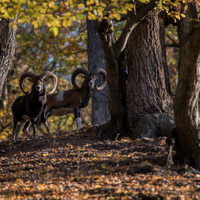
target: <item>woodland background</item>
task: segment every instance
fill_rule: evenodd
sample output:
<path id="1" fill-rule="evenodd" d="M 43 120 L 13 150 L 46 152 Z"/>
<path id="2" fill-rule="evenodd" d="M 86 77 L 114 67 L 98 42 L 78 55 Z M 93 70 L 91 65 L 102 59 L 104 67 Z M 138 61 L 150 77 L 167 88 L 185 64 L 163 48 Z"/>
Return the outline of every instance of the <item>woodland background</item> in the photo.
<path id="1" fill-rule="evenodd" d="M 22 94 L 18 84 L 20 75 L 24 72 L 28 70 L 38 74 L 45 70 L 49 70 L 55 73 L 58 78 L 58 85 L 57 92 L 63 91 L 72 87 L 71 85 L 70 76 L 74 69 L 78 67 L 83 67 L 88 69 L 87 40 L 87 29 L 86 16 L 81 11 L 84 7 L 83 1 L 77 3 L 70 1 L 61 1 L 58 10 L 53 14 L 57 15 L 57 18 L 50 17 L 46 19 L 46 24 L 42 24 L 40 19 L 44 18 L 42 9 L 45 9 L 55 7 L 55 3 L 52 1 L 46 1 L 41 4 L 40 8 L 33 9 L 33 5 L 37 3 L 33 0 L 30 9 L 30 13 L 28 13 L 24 16 L 19 16 L 17 23 L 13 24 L 16 29 L 16 37 L 17 43 L 13 63 L 5 82 L 0 102 L 0 139 L 7 139 L 11 138 L 13 125 L 12 119 L 11 106 L 15 99 Z M 179 43 L 176 26 L 168 25 L 165 30 L 165 35 L 167 62 L 169 69 L 170 80 L 172 92 L 175 94 L 178 76 L 177 71 L 177 67 L 179 48 Z M 75 120 L 73 114 L 61 117 L 52 117 L 48 119 L 49 125 L 51 132 L 62 130 L 66 131 L 75 129 Z M 118 38 L 121 31 L 125 25 L 124 21 L 120 21 L 120 13 L 125 14 L 133 9 L 132 4 L 127 4 L 126 7 L 118 7 L 110 16 L 115 19 L 114 32 L 114 37 Z M 90 100 L 90 105 L 81 112 L 83 126 L 91 125 L 91 115 L 92 103 Z M 59 17 L 62 13 L 69 16 L 70 20 L 59 21 Z M 14 8 L 18 8 L 24 1 L 13 1 Z M 13 12 L 13 7 L 12 9 L 8 9 L 4 16 L 12 16 Z M 88 17 L 90 20 L 97 19 L 89 10 Z M 173 13 L 175 21 L 179 19 L 180 17 L 177 13 Z M 73 9 L 75 13 L 67 12 L 70 5 Z M 9 2 L 7 1 L 2 1 L 2 8 Z M 88 7 L 93 4 L 93 0 L 89 2 Z M 102 10 L 97 10 L 102 13 L 104 8 L 102 5 Z M 178 4 L 174 3 L 174 6 L 178 6 Z M 30 90 L 30 85 L 27 84 Z M 23 12 L 19 10 L 18 13 Z"/>

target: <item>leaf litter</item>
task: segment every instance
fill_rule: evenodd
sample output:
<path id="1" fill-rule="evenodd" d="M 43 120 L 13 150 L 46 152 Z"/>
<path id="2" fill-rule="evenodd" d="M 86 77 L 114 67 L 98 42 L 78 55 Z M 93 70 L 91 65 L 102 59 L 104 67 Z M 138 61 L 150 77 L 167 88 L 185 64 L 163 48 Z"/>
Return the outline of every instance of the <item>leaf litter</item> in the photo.
<path id="1" fill-rule="evenodd" d="M 150 139 L 146 138 L 132 141 L 128 138 L 113 141 L 109 140 L 101 141 L 97 140 L 93 130 L 91 135 L 85 128 L 81 131 L 65 132 L 61 132 L 43 137 L 43 136 L 38 137 L 34 140 L 24 139 L 20 139 L 14 143 L 10 141 L 0 141 L 0 199 L 84 199 L 98 199 L 102 200 L 141 199 L 163 200 L 173 199 L 177 200 L 194 199 L 200 199 L 200 174 L 189 170 L 179 164 L 175 164 L 172 168 L 168 169 L 166 163 L 168 148 L 164 137 Z"/>

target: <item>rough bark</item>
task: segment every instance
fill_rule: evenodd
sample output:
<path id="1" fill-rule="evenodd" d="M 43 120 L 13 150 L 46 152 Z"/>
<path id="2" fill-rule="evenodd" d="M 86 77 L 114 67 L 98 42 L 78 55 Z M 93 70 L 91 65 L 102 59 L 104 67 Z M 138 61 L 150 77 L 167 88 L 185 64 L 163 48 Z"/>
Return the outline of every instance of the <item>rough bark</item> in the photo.
<path id="1" fill-rule="evenodd" d="M 172 118 L 172 103 L 171 92 L 169 82 L 168 70 L 166 62 L 166 57 L 164 45 L 164 23 L 163 19 L 159 17 L 159 11 L 156 10 L 149 12 L 148 16 L 134 29 L 129 39 L 129 42 L 127 46 L 128 56 L 128 74 L 127 97 L 128 120 L 131 133 L 130 134 L 131 138 L 137 138 L 163 136 L 163 135 L 168 136 L 171 130 L 170 127 L 174 127 L 174 122 Z"/>
<path id="2" fill-rule="evenodd" d="M 198 108 L 198 99 L 200 84 L 199 80 L 200 70 L 200 23 L 195 20 L 188 20 L 191 19 L 198 19 L 199 8 L 197 3 L 189 3 L 187 17 L 182 19 L 179 25 L 179 30 L 178 30 L 180 42 L 180 50 L 178 68 L 178 83 L 177 90 L 175 98 L 174 107 L 174 114 L 176 125 L 176 129 L 178 133 L 178 141 L 177 152 L 179 160 L 184 163 L 195 166 L 196 168 L 200 169 L 200 165 L 199 132 L 198 121 L 199 117 Z"/>
<path id="3" fill-rule="evenodd" d="M 8 73 L 8 71 L 11 66 L 13 60 L 15 49 L 15 31 L 13 27 L 11 26 L 9 26 L 10 20 L 1 18 L 0 21 L 0 78 L 0 97 L 1 99 L 2 90 L 5 80 L 6 77 Z"/>
<path id="4" fill-rule="evenodd" d="M 105 69 L 106 67 L 106 61 L 104 55 L 104 54 L 99 37 L 99 36 L 94 26 L 94 25 L 93 21 L 87 20 L 87 27 L 88 39 L 87 43 L 88 59 L 88 67 L 89 71 L 93 71 L 94 69 L 101 68 Z M 110 113 L 108 103 L 108 87 L 106 86 L 107 87 L 103 89 L 105 90 L 97 91 L 95 88 L 94 90 L 92 98 L 92 124 L 95 125 L 99 125 L 104 123 L 110 120 Z M 96 85 L 101 85 L 103 78 L 101 77 L 96 80 Z"/>

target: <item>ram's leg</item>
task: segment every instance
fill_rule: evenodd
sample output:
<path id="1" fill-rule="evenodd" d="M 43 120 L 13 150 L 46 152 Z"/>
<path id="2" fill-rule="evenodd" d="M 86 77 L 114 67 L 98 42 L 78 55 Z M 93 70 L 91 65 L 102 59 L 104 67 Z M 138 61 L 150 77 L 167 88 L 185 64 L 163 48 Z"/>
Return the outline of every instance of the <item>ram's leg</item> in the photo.
<path id="1" fill-rule="evenodd" d="M 33 127 L 31 126 L 29 126 L 29 128 L 28 132 L 31 134 L 33 130 Z"/>
<path id="2" fill-rule="evenodd" d="M 33 136 L 35 139 L 36 133 L 36 123 L 34 118 L 32 117 L 31 116 L 31 121 L 33 129 Z"/>
<path id="3" fill-rule="evenodd" d="M 48 134 L 52 134 L 51 133 L 49 129 L 47 121 L 46 123 L 45 121 L 44 125 L 46 129 Z"/>
<path id="4" fill-rule="evenodd" d="M 47 135 L 42 128 L 42 123 L 44 125 L 46 129 L 48 134 L 50 134 L 50 131 L 48 127 L 48 122 L 47 124 L 46 119 L 47 119 L 49 115 L 47 112 L 46 116 L 44 111 L 41 115 L 41 116 L 38 121 L 39 122 L 36 122 L 38 130 L 44 135 Z"/>
<path id="5" fill-rule="evenodd" d="M 32 139 L 34 138 L 30 135 L 29 130 L 31 123 L 30 119 L 27 119 L 27 120 L 23 129 L 24 134 L 29 138 Z"/>
<path id="6" fill-rule="evenodd" d="M 14 116 L 13 118 L 14 123 L 13 134 L 13 141 L 17 140 L 16 139 L 16 135 L 17 129 L 18 121 Z"/>
<path id="7" fill-rule="evenodd" d="M 74 111 L 74 113 L 76 120 L 77 126 L 77 130 L 81 128 L 81 122 L 80 111 L 78 107 L 76 107 Z"/>
<path id="8" fill-rule="evenodd" d="M 49 131 L 48 123 L 46 121 L 49 116 L 50 116 L 50 112 L 49 113 L 47 110 L 46 115 L 44 111 L 41 116 L 41 120 L 46 129 L 48 134 L 50 134 L 50 129 Z"/>

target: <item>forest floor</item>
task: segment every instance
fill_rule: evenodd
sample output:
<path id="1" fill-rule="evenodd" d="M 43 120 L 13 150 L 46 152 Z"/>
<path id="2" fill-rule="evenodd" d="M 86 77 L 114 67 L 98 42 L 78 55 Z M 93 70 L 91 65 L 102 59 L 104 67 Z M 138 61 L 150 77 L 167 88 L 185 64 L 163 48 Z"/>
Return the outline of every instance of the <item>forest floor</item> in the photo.
<path id="1" fill-rule="evenodd" d="M 64 132 L 38 137 L 34 140 L 25 139 L 20 139 L 15 142 L 5 141 L 0 141 L 0 199 L 65 199 L 70 200 L 87 199 L 116 200 L 135 199 L 139 200 L 148 199 L 154 200 L 171 199 L 179 200 L 192 199 L 200 199 L 200 173 L 194 173 L 193 168 L 180 167 L 182 165 L 174 165 L 171 169 L 167 169 L 165 164 L 168 151 L 168 147 L 165 142 L 165 137 L 152 139 L 145 138 L 139 141 L 139 139 L 132 141 L 128 138 L 113 141 L 109 140 L 103 141 L 96 140 L 95 131 L 90 132 L 91 127 L 88 131 L 84 130 L 71 132 Z"/>

